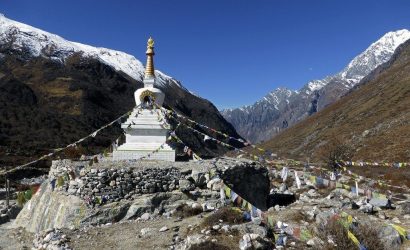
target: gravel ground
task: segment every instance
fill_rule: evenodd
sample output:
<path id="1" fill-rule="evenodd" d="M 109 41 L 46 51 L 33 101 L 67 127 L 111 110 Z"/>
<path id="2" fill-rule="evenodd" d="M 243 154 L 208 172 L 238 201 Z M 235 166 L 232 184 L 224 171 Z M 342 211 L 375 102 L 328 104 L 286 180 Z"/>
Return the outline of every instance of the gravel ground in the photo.
<path id="1" fill-rule="evenodd" d="M 173 243 L 173 239 L 176 235 L 184 237 L 188 231 L 188 224 L 193 226 L 202 221 L 195 216 L 194 217 L 186 218 L 181 221 L 178 221 L 173 218 L 167 219 L 163 218 L 146 221 L 133 221 L 84 229 L 65 232 L 70 239 L 69 245 L 74 249 L 127 249 L 168 249 Z M 141 230 L 145 228 L 150 228 L 151 230 L 142 236 Z M 164 232 L 159 232 L 159 230 L 166 226 L 168 230 Z"/>
<path id="2" fill-rule="evenodd" d="M 33 238 L 33 234 L 29 233 L 22 229 L 11 228 L 12 222 L 13 221 L 0 225 L 0 249 L 8 250 L 27 249 L 31 249 Z"/>

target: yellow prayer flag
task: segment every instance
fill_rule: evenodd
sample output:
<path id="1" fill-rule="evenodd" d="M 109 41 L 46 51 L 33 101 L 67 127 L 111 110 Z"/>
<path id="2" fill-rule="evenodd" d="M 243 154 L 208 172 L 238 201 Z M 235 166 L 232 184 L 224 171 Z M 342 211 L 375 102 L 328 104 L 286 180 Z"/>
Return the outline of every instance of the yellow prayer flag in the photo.
<path id="1" fill-rule="evenodd" d="M 351 239 L 358 247 L 360 244 L 360 243 L 357 238 L 353 235 L 354 234 L 349 231 L 351 230 L 348 230 L 348 238 Z"/>
<path id="2" fill-rule="evenodd" d="M 244 210 L 247 206 L 247 201 L 243 199 L 242 200 L 242 207 Z"/>
<path id="3" fill-rule="evenodd" d="M 350 215 L 348 215 L 347 220 L 348 224 L 351 225 L 353 221 L 353 217 Z"/>
<path id="4" fill-rule="evenodd" d="M 231 189 L 227 186 L 225 184 L 224 189 L 225 193 L 228 198 L 232 197 L 231 196 Z"/>
<path id="5" fill-rule="evenodd" d="M 390 224 L 400 235 L 401 236 L 405 238 L 407 238 L 407 233 L 405 229 L 399 226 L 394 224 Z"/>
<path id="6" fill-rule="evenodd" d="M 379 198 L 383 199 L 387 199 L 387 196 L 383 194 L 381 194 L 380 193 Z"/>

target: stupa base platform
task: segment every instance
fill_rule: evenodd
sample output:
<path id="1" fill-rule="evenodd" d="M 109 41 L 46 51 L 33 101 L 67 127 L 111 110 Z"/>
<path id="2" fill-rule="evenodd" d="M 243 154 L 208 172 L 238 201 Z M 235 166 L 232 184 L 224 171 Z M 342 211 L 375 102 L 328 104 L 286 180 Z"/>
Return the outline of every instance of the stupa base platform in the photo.
<path id="1" fill-rule="evenodd" d="M 137 160 L 145 156 L 144 160 L 157 160 L 175 162 L 175 150 L 159 150 L 158 152 L 152 153 L 152 150 L 114 150 L 113 153 L 113 160 Z M 147 156 L 147 154 L 150 154 L 150 157 Z"/>

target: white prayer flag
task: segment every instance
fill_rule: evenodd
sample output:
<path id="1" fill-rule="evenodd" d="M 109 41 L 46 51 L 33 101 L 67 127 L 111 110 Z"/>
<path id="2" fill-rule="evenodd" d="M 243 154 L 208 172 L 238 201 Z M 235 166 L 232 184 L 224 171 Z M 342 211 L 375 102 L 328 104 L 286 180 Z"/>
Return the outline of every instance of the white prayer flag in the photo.
<path id="1" fill-rule="evenodd" d="M 294 171 L 295 175 L 296 184 L 298 189 L 302 188 L 301 187 L 301 182 L 298 176 L 297 171 Z"/>
<path id="2" fill-rule="evenodd" d="M 223 186 L 220 190 L 220 197 L 222 204 L 225 204 L 225 200 L 226 198 L 224 189 Z"/>
<path id="3" fill-rule="evenodd" d="M 284 183 L 286 181 L 288 174 L 288 168 L 287 167 L 283 167 L 281 174 L 281 177 Z"/>
<path id="4" fill-rule="evenodd" d="M 355 184 L 356 188 L 356 195 L 359 196 L 358 182 L 356 180 Z"/>

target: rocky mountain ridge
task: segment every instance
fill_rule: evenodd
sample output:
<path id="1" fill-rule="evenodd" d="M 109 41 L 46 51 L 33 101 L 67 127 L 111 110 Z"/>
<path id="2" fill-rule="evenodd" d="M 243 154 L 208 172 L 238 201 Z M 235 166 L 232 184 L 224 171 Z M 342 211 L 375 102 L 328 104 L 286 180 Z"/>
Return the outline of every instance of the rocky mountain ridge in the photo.
<path id="1" fill-rule="evenodd" d="M 337 101 L 315 114 L 283 131 L 261 146 L 290 157 L 305 159 L 309 157 L 313 159 L 320 159 L 320 153 L 325 146 L 337 137 L 341 141 L 346 143 L 354 149 L 354 159 L 361 160 L 400 162 L 406 162 L 410 157 L 410 133 L 410 101 L 410 91 L 409 72 L 410 62 L 410 39 L 398 47 L 389 61 L 378 67 L 355 86 L 355 88 Z"/>
<path id="2" fill-rule="evenodd" d="M 388 61 L 398 46 L 410 38 L 410 31 L 405 29 L 387 33 L 378 40 L 370 45 L 366 50 L 354 58 L 341 72 L 323 79 L 310 81 L 297 91 L 287 90 L 288 95 L 280 95 L 281 89 L 274 90 L 255 104 L 234 109 L 226 109 L 221 111 L 222 115 L 235 127 L 239 134 L 254 142 L 260 142 L 269 139 L 280 131 L 292 125 L 317 112 L 337 100 L 351 89 L 373 70 L 380 65 Z M 275 102 L 271 102 L 270 96 L 275 96 Z"/>

